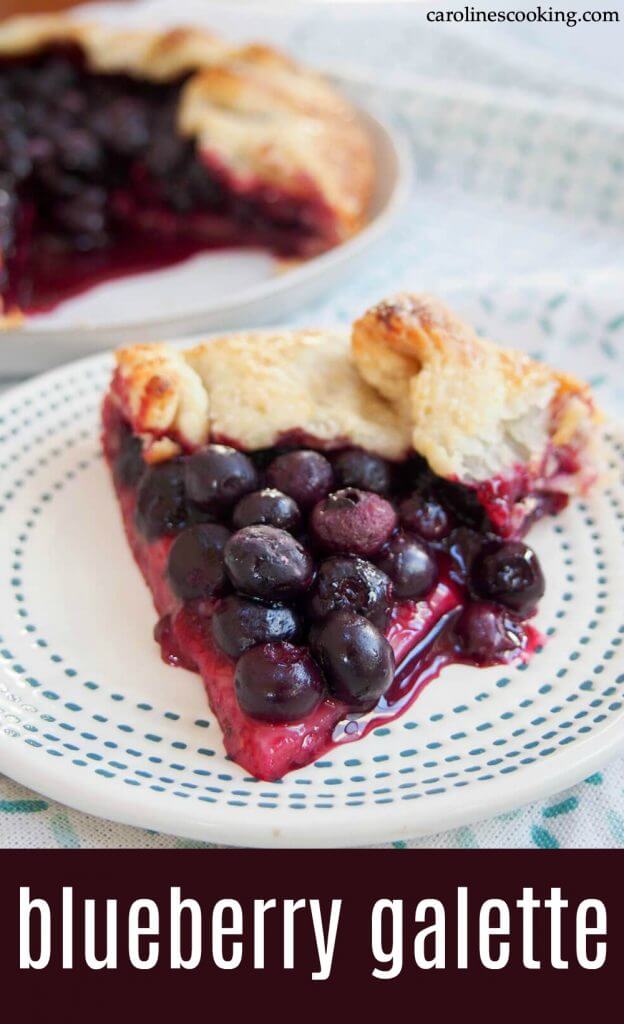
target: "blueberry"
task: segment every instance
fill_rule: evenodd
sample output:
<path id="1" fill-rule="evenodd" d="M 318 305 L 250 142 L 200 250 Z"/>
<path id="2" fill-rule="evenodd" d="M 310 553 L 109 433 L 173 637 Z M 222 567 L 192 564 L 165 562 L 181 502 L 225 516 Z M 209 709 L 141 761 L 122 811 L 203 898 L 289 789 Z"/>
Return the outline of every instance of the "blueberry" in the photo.
<path id="1" fill-rule="evenodd" d="M 51 53 L 46 56 L 41 66 L 35 69 L 26 68 L 22 69 L 31 76 L 31 88 L 46 98 L 55 96 L 75 84 L 78 78 L 78 69 L 76 64 L 62 54 Z"/>
<path id="2" fill-rule="evenodd" d="M 54 152 L 54 144 L 49 138 L 41 134 L 37 134 L 30 137 L 28 143 L 28 155 L 31 162 L 34 165 L 44 164 L 52 159 Z"/>
<path id="3" fill-rule="evenodd" d="M 225 568 L 223 554 L 225 546 L 231 534 L 223 525 L 207 523 L 190 526 L 177 536 L 169 552 L 167 568 L 167 576 L 172 590 L 182 600 L 187 601 L 220 595 L 224 592 L 228 584 Z"/>
<path id="4" fill-rule="evenodd" d="M 87 131 L 79 129 L 70 129 L 59 133 L 56 143 L 56 148 L 59 161 L 62 167 L 69 172 L 75 172 L 88 175 L 96 173 L 101 169 L 103 154 L 97 139 Z"/>
<path id="5" fill-rule="evenodd" d="M 334 556 L 321 563 L 308 602 L 309 616 L 315 620 L 321 620 L 334 611 L 343 610 L 355 612 L 365 617 L 381 630 L 385 629 L 388 621 L 392 596 L 392 584 L 390 578 L 373 564 L 360 558 L 351 556 Z"/>
<path id="6" fill-rule="evenodd" d="M 301 720 L 314 711 L 324 696 L 325 688 L 322 675 L 307 649 L 287 643 L 266 643 L 252 648 L 242 655 L 237 664 L 235 674 L 235 686 L 237 698 L 241 709 L 252 718 L 269 723 L 286 723 Z"/>
<path id="7" fill-rule="evenodd" d="M 155 177 L 166 178 L 178 171 L 188 151 L 188 145 L 187 141 L 170 130 L 167 130 L 153 136 L 146 151 L 145 159 L 148 169 Z"/>
<path id="8" fill-rule="evenodd" d="M 185 464 L 185 479 L 188 496 L 200 506 L 210 510 L 226 510 L 235 503 L 244 495 L 256 489 L 258 482 L 257 474 L 253 463 L 244 453 L 224 445 L 214 444 L 203 448 L 189 457 Z"/>
<path id="9" fill-rule="evenodd" d="M 179 461 L 170 461 L 150 468 L 143 474 L 137 490 L 136 521 L 138 528 L 149 541 L 161 536 L 177 532 L 186 525 L 187 513 L 185 496 L 183 467 Z"/>
<path id="10" fill-rule="evenodd" d="M 453 530 L 445 543 L 445 547 L 451 559 L 451 578 L 463 585 L 467 585 L 469 580 L 473 562 L 481 550 L 485 540 L 484 535 L 464 525 Z"/>
<path id="11" fill-rule="evenodd" d="M 258 644 L 270 642 L 287 641 L 296 643 L 301 639 L 302 629 L 300 618 L 292 608 L 282 604 L 266 604 L 257 600 L 245 598 L 238 595 L 230 595 L 221 600 L 213 614 L 212 621 L 213 633 L 216 643 L 222 651 L 232 658 L 238 658 L 247 650 Z"/>
<path id="12" fill-rule="evenodd" d="M 483 548 L 472 564 L 471 581 L 475 592 L 483 598 L 503 605 L 524 618 L 533 612 L 545 589 L 545 581 L 538 558 L 531 548 L 519 541 L 506 542 L 498 541 L 489 541 Z"/>
<path id="13" fill-rule="evenodd" d="M 181 183 L 184 190 L 188 194 L 190 203 L 194 206 L 198 206 L 202 208 L 213 208 L 224 200 L 224 190 L 221 184 L 215 179 L 211 178 L 194 151 L 190 151 L 189 158 Z"/>
<path id="14" fill-rule="evenodd" d="M 416 491 L 423 494 L 429 494 L 434 486 L 437 479 L 434 475 L 429 467 L 427 461 L 420 455 L 414 452 L 401 466 L 401 483 L 404 484 L 407 492 Z"/>
<path id="15" fill-rule="evenodd" d="M 233 513 L 233 525 L 238 529 L 251 525 L 269 525 L 289 531 L 295 531 L 300 524 L 301 518 L 299 509 L 295 501 L 287 495 L 277 490 L 269 488 L 246 494 L 237 504 Z"/>
<path id="16" fill-rule="evenodd" d="M 93 125 L 98 135 L 114 153 L 127 157 L 132 157 L 141 153 L 149 143 L 149 129 L 145 105 L 135 97 L 119 97 L 104 105 L 93 117 Z"/>
<path id="17" fill-rule="evenodd" d="M 377 553 L 388 539 L 397 524 L 396 514 L 391 504 L 379 495 L 354 489 L 345 489 L 336 492 L 317 504 L 312 511 L 310 522 L 313 535 L 321 548 L 330 551 L 357 554 L 368 558 Z"/>
<path id="18" fill-rule="evenodd" d="M 493 664 L 503 659 L 508 654 L 522 650 L 524 639 L 521 627 L 501 608 L 485 602 L 472 601 L 463 610 L 455 626 L 455 631 L 460 641 L 462 653 L 478 664 Z"/>
<path id="19" fill-rule="evenodd" d="M 89 105 L 89 101 L 87 96 L 77 88 L 73 87 L 69 87 L 58 95 L 58 107 L 61 112 L 76 117 L 82 117 L 85 113 Z"/>
<path id="20" fill-rule="evenodd" d="M 417 600 L 426 596 L 437 582 L 438 572 L 435 558 L 425 544 L 418 538 L 405 534 L 399 534 L 390 540 L 379 560 L 379 567 L 387 573 L 393 582 L 395 595 L 400 598 Z"/>
<path id="21" fill-rule="evenodd" d="M 146 464 L 143 458 L 141 441 L 137 436 L 128 431 L 121 440 L 119 450 L 114 463 L 114 473 L 117 484 L 121 487 L 136 487 L 146 468 Z"/>
<path id="22" fill-rule="evenodd" d="M 391 488 L 392 480 L 392 466 L 380 456 L 357 449 L 349 449 L 336 456 L 333 461 L 333 468 L 338 484 L 342 488 L 354 488 L 386 495 Z"/>
<path id="23" fill-rule="evenodd" d="M 308 507 L 327 495 L 332 488 L 334 479 L 331 465 L 327 459 L 318 452 L 310 450 L 301 450 L 285 453 L 277 457 L 268 467 L 266 477 L 269 485 L 289 495 L 303 508 Z"/>
<path id="24" fill-rule="evenodd" d="M 371 708 L 388 689 L 394 678 L 394 656 L 391 646 L 382 634 L 370 621 L 352 612 L 338 611 L 330 614 L 313 636 L 313 651 L 324 673 L 332 696 L 352 707 L 363 710 Z"/>
<path id="25" fill-rule="evenodd" d="M 453 516 L 457 520 L 470 528 L 485 532 L 491 526 L 476 490 L 453 482 L 437 478 L 431 488 L 436 497 Z"/>
<path id="26" fill-rule="evenodd" d="M 225 550 L 225 561 L 228 574 L 235 588 L 241 592 L 250 596 L 279 601 L 295 597 L 307 590 L 312 583 L 314 570 L 312 558 L 302 545 L 286 532 L 271 526 L 248 526 L 235 533 L 230 539 Z"/>
<path id="27" fill-rule="evenodd" d="M 407 529 L 417 534 L 424 539 L 431 542 L 442 540 L 450 534 L 452 527 L 452 518 L 442 504 L 433 498 L 414 493 L 399 504 L 399 517 L 402 525 Z"/>

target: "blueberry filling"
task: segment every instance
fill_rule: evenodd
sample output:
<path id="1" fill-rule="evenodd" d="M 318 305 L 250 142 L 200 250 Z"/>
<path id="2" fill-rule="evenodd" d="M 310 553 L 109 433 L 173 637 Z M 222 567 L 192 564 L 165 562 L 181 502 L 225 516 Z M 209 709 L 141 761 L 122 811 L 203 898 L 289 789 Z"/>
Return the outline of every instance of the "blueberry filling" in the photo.
<path id="1" fill-rule="evenodd" d="M 453 523 L 453 517 L 450 511 L 446 509 L 442 503 L 434 498 L 415 492 L 399 504 L 399 516 L 402 526 L 409 531 L 415 533 L 427 541 L 438 541 L 444 539 L 450 534 Z"/>
<path id="2" fill-rule="evenodd" d="M 289 496 L 273 488 L 265 488 L 248 494 L 241 499 L 236 506 L 233 513 L 233 523 L 236 528 L 240 529 L 246 526 L 257 525 L 268 525 L 292 532 L 296 530 L 301 520 L 301 514 L 297 503 Z"/>
<path id="3" fill-rule="evenodd" d="M 343 489 L 330 494 L 326 499 L 316 504 L 310 516 L 311 533 L 319 547 L 328 552 L 341 552 L 355 554 L 367 558 L 377 554 L 394 531 L 397 523 L 396 511 L 388 500 L 374 493 L 353 489 Z"/>
<path id="4" fill-rule="evenodd" d="M 52 47 L 34 56 L 0 61 L 0 250 L 3 255 L 0 277 L 0 294 L 6 309 L 42 311 L 99 280 L 173 263 L 204 249 L 226 245 L 263 245 L 282 255 L 304 255 L 332 243 L 332 228 L 327 212 L 315 196 L 294 198 L 258 183 L 240 193 L 223 169 L 206 162 L 193 141 L 178 135 L 176 118 L 184 78 L 161 84 L 121 74 L 99 74 L 88 69 L 78 46 Z"/>
<path id="5" fill-rule="evenodd" d="M 400 598 L 409 598 L 415 600 L 425 597 L 432 589 L 437 580 L 438 570 L 435 558 L 424 542 L 417 538 L 398 531 L 390 540 L 383 550 L 379 562 L 380 567 L 385 571 L 393 582 L 395 595 Z"/>
<path id="6" fill-rule="evenodd" d="M 472 585 L 477 594 L 491 601 L 495 601 L 523 617 L 530 615 L 535 609 L 545 590 L 545 583 L 540 564 L 533 550 L 523 543 L 518 541 L 503 542 L 492 540 L 482 547 L 472 565 L 471 577 Z"/>
<path id="7" fill-rule="evenodd" d="M 234 504 L 244 495 L 254 490 L 258 482 L 257 474 L 254 465 L 247 456 L 233 448 L 223 445 L 210 445 L 190 456 L 185 462 L 184 473 L 186 492 L 189 498 L 202 508 L 217 513 L 227 509 Z"/>
<path id="8" fill-rule="evenodd" d="M 323 702 L 338 702 L 351 716 L 404 705 L 407 682 L 450 660 L 485 666 L 509 660 L 526 651 L 530 628 L 526 623 L 544 592 L 544 579 L 536 554 L 524 543 L 495 536 L 486 518 L 471 516 L 472 499 L 456 486 L 446 489 L 417 457 L 392 465 L 358 450 L 345 450 L 330 458 L 310 449 L 245 454 L 224 445 L 211 445 L 158 466 L 146 466 L 133 434 L 120 422 L 111 458 L 117 487 L 132 495 L 136 528 L 149 544 L 168 537 L 166 577 L 170 588 L 191 619 L 198 621 L 217 649 L 236 662 L 235 691 L 239 707 L 253 720 L 277 724 L 301 721 Z M 404 618 L 423 617 L 450 593 L 452 599 L 408 651 L 391 643 Z M 348 479 L 376 486 L 376 491 L 341 485 Z"/>
<path id="9" fill-rule="evenodd" d="M 307 605 L 309 617 L 315 621 L 321 621 L 334 611 L 354 611 L 368 619 L 382 631 L 387 626 L 392 598 L 392 583 L 386 573 L 370 562 L 355 556 L 335 556 L 325 560 L 320 565 Z"/>
<path id="10" fill-rule="evenodd" d="M 271 487 L 277 488 L 287 494 L 301 507 L 308 507 L 325 497 L 333 489 L 334 477 L 330 462 L 321 453 L 311 450 L 300 450 L 280 454 L 267 466 L 266 477 Z"/>
<path id="11" fill-rule="evenodd" d="M 229 541 L 224 551 L 224 560 L 227 573 L 236 590 L 249 596 L 271 600 L 281 600 L 298 597 L 310 587 L 314 574 L 314 564 L 311 555 L 298 541 L 285 531 L 269 526 L 250 526 L 237 531 Z"/>
<path id="12" fill-rule="evenodd" d="M 228 580 L 224 560 L 224 550 L 230 536 L 230 531 L 225 527 L 216 523 L 205 523 L 191 526 L 181 532 L 176 538 L 170 549 L 167 567 L 168 580 L 172 590 L 183 602 L 220 595 L 228 588 Z"/>
<path id="13" fill-rule="evenodd" d="M 353 488 L 385 495 L 390 491 L 392 484 L 392 469 L 388 461 L 374 454 L 357 449 L 351 449 L 340 453 L 333 459 L 333 467 L 338 486 L 342 488 Z"/>
<path id="14" fill-rule="evenodd" d="M 320 669 L 307 648 L 299 647 L 285 642 L 261 644 L 248 650 L 238 660 L 235 673 L 235 688 L 239 703 L 244 712 L 254 719 L 273 723 L 294 721 L 305 718 L 317 707 L 325 694 L 325 683 Z"/>
<path id="15" fill-rule="evenodd" d="M 368 620 L 350 611 L 337 611 L 330 614 L 312 634 L 312 649 L 325 675 L 331 694 L 351 707 L 360 710 L 370 710 L 389 688 L 393 680 L 395 664 L 392 648 L 381 632 Z"/>
<path id="16" fill-rule="evenodd" d="M 230 657 L 237 658 L 247 650 L 261 643 L 286 641 L 297 644 L 303 637 L 303 628 L 302 619 L 295 608 L 289 605 L 276 603 L 270 604 L 236 594 L 226 596 L 217 606 L 212 617 L 213 634 L 219 648 Z"/>
<path id="17" fill-rule="evenodd" d="M 149 541 L 164 535 L 175 534 L 191 522 L 184 484 L 184 468 L 181 460 L 173 460 L 151 468 L 142 475 L 137 489 L 136 522 L 139 529 Z"/>

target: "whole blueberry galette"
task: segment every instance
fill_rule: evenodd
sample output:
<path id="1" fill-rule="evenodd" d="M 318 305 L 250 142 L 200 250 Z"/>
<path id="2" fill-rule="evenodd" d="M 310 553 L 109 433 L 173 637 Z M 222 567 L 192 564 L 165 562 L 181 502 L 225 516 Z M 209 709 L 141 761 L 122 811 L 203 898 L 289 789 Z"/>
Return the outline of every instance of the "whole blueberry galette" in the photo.
<path id="1" fill-rule="evenodd" d="M 356 232 L 363 224 L 373 182 L 371 145 L 352 108 L 321 78 L 271 49 L 256 45 L 236 48 L 203 31 L 188 28 L 163 31 L 121 29 L 73 21 L 62 16 L 17 17 L 0 25 L 0 322 L 15 322 L 23 313 L 42 311 L 95 282 L 138 270 L 168 265 L 204 249 L 229 245 L 257 245 L 285 257 L 306 257 L 335 245 Z"/>
<path id="2" fill-rule="evenodd" d="M 425 684 L 450 662 L 490 665 L 528 657 L 539 638 L 529 622 L 546 587 L 538 558 L 521 538 L 535 519 L 560 512 L 572 494 L 585 492 L 597 477 L 596 414 L 588 388 L 571 378 L 480 338 L 439 302 L 427 296 L 401 295 L 368 310 L 347 335 L 316 330 L 228 335 L 186 351 L 160 344 L 122 349 L 103 409 L 103 441 L 132 551 L 150 587 L 160 617 L 155 633 L 166 661 L 200 672 L 230 756 L 256 777 L 274 779 L 317 758 L 333 744 L 356 740 L 377 724 L 402 712 Z"/>

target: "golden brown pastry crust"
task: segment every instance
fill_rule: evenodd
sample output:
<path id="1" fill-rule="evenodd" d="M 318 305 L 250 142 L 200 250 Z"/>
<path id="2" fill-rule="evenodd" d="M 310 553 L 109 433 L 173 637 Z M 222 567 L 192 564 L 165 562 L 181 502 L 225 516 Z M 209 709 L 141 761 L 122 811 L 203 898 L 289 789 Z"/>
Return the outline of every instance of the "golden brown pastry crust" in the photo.
<path id="1" fill-rule="evenodd" d="M 428 295 L 400 294 L 375 306 L 354 323 L 352 345 L 354 360 L 364 379 L 399 410 L 410 425 L 412 444 L 438 475 L 471 484 L 509 474 L 519 466 L 533 475 L 543 475 L 548 467 L 544 464 L 553 447 L 572 445 L 583 450 L 598 418 L 588 387 L 565 373 L 555 371 L 520 352 L 502 347 L 479 336 L 438 300 Z"/>
<path id="2" fill-rule="evenodd" d="M 139 345 L 116 352 L 117 367 L 112 393 L 135 432 L 143 437 L 147 460 L 158 461 L 211 440 L 230 443 L 252 451 L 295 437 L 321 448 L 360 446 L 397 460 L 409 452 L 409 434 L 400 416 L 360 377 L 350 358 L 348 332 L 295 331 L 242 333 L 218 338 L 184 351 L 165 345 Z"/>
<path id="3" fill-rule="evenodd" d="M 147 457 L 155 461 L 199 446 L 210 440 L 232 443 L 247 450 L 269 447 L 289 439 L 327 448 L 358 446 L 397 460 L 414 450 L 425 457 L 437 475 L 473 486 L 498 478 L 512 477 L 519 469 L 539 490 L 582 491 L 596 478 L 595 441 L 597 416 L 588 387 L 521 354 L 480 338 L 439 301 L 428 296 L 402 295 L 374 306 L 354 325 L 351 341 L 343 333 L 324 331 L 258 332 L 225 336 L 184 351 L 164 345 L 134 347 L 118 352 L 113 394 L 136 433 L 143 435 Z"/>
<path id="4" fill-rule="evenodd" d="M 88 66 L 98 73 L 121 72 L 156 81 L 166 81 L 191 73 L 181 92 L 178 120 L 181 133 L 193 138 L 206 157 L 225 166 L 242 189 L 251 178 L 295 194 L 316 195 L 336 219 L 336 242 L 356 232 L 363 224 L 373 184 L 374 171 L 371 144 L 352 107 L 324 79 L 270 48 L 257 45 L 234 47 L 202 29 L 180 28 L 165 30 L 132 30 L 73 20 L 67 17 L 42 15 L 12 18 L 0 24 L 0 56 L 9 57 L 34 53 L 56 43 L 75 43 L 84 51 Z"/>

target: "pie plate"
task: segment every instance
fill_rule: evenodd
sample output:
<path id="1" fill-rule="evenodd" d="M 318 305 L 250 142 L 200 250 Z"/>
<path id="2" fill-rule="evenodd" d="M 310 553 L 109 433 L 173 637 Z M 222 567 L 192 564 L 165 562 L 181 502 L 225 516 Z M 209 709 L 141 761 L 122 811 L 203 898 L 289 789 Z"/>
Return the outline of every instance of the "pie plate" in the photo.
<path id="1" fill-rule="evenodd" d="M 624 576 L 624 433 L 610 424 L 604 432 L 609 470 L 604 488 L 532 530 L 531 541 L 541 560 L 548 586 L 535 624 L 546 640 L 527 665 L 481 669 L 457 666 L 444 669 L 403 715 L 359 741 L 334 748 L 321 760 L 272 784 L 255 780 L 227 758 L 199 676 L 164 664 L 151 638 L 154 619 L 150 596 L 128 551 L 109 477 L 99 451 L 99 408 L 113 360 L 103 354 L 57 369 L 4 395 L 0 405 L 0 771 L 54 799 L 96 815 L 194 839 L 240 845 L 277 846 L 345 846 L 409 838 L 485 818 L 563 789 L 589 774 L 624 746 L 624 693 L 622 583 Z"/>
<path id="2" fill-rule="evenodd" d="M 65 301 L 52 312 L 31 317 L 18 328 L 0 331 L 0 377 L 19 376 L 44 370 L 61 362 L 129 340 L 148 341 L 204 330 L 232 328 L 280 319 L 341 279 L 343 275 L 353 273 L 354 264 L 389 228 L 408 195 L 412 177 L 410 151 L 401 133 L 383 118 L 358 107 L 358 114 L 372 143 L 375 161 L 376 182 L 367 224 L 355 237 L 322 254 L 304 261 L 284 262 L 261 250 L 228 248 L 202 253 L 172 267 L 124 277 L 97 285 L 75 298 Z"/>

